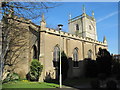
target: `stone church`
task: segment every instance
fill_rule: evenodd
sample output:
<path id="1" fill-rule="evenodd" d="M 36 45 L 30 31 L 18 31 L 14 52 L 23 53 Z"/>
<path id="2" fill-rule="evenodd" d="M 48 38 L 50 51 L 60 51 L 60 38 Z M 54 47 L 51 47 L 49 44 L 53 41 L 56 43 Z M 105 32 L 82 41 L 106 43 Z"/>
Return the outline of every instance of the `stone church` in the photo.
<path id="1" fill-rule="evenodd" d="M 59 53 L 61 49 L 62 52 L 63 50 L 69 59 L 70 57 L 70 61 L 74 61 L 73 62 L 69 62 L 69 66 L 68 75 L 67 77 L 70 78 L 79 77 L 83 75 L 83 64 L 80 62 L 82 61 L 86 58 L 91 58 L 92 60 L 96 60 L 96 57 L 100 47 L 101 48 L 107 49 L 107 42 L 105 37 L 103 40 L 103 42 L 98 41 L 97 38 L 96 21 L 94 17 L 94 13 L 92 11 L 92 16 L 87 15 L 84 11 L 82 14 L 76 17 L 72 18 L 71 17 L 68 21 L 69 31 L 68 33 L 62 31 L 56 30 L 46 27 L 46 23 L 47 23 L 44 18 L 44 15 L 42 15 L 42 19 L 40 23 L 40 27 L 39 25 L 36 25 L 29 20 L 27 20 L 23 18 L 19 18 L 16 16 L 13 17 L 16 19 L 12 20 L 8 20 L 11 21 L 15 21 L 13 22 L 17 23 L 22 22 L 17 26 L 24 30 L 24 31 L 19 38 L 24 38 L 25 42 L 26 40 L 26 45 L 23 47 L 21 48 L 25 48 L 19 51 L 20 52 L 21 52 L 17 58 L 19 61 L 14 67 L 14 72 L 18 73 L 22 78 L 25 78 L 27 73 L 29 72 L 30 62 L 34 59 L 38 59 L 41 63 L 43 65 L 43 69 L 42 74 L 40 78 L 40 81 L 45 80 L 45 78 L 49 75 L 48 79 L 49 78 L 56 79 L 58 76 L 58 72 L 57 68 L 59 68 L 53 65 L 53 61 L 57 61 L 59 57 Z M 4 68 L 7 70 L 12 68 L 13 67 L 7 66 Z M 18 20 L 16 21 L 13 20 Z M 61 33 L 61 38 L 60 36 Z"/>

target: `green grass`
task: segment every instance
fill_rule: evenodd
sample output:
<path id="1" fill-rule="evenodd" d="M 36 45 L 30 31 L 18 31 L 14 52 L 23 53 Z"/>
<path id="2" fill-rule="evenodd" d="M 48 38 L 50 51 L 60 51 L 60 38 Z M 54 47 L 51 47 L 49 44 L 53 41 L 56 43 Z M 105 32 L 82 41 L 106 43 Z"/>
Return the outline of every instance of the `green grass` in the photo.
<path id="1" fill-rule="evenodd" d="M 14 81 L 6 83 L 5 82 L 2 86 L 2 88 L 55 88 L 60 87 L 58 86 L 60 85 L 51 83 L 41 82 L 32 82 L 25 80 L 23 81 Z"/>
<path id="2" fill-rule="evenodd" d="M 13 89 L 18 88 L 58 88 L 59 86 L 59 84 L 55 84 L 55 82 L 51 83 L 43 82 L 32 82 L 25 80 L 21 80 L 23 81 L 14 81 L 6 83 L 5 82 L 2 86 L 3 90 L 5 88 L 13 88 L 11 89 L 15 88 Z M 68 79 L 64 81 L 63 80 L 63 84 L 62 82 L 64 88 L 69 87 L 75 86 L 78 85 L 85 85 L 90 83 L 90 81 L 95 79 L 97 78 L 81 78 L 79 79 Z"/>

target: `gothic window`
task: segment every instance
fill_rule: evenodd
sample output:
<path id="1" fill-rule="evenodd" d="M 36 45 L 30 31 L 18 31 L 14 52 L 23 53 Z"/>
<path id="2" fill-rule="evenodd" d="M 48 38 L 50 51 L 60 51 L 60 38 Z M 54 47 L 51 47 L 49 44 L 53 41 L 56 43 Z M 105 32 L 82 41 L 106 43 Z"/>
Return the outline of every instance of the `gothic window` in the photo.
<path id="1" fill-rule="evenodd" d="M 60 56 L 59 57 L 60 53 L 60 48 L 57 46 L 55 46 L 53 54 L 53 61 L 54 67 L 58 67 L 58 63 Z"/>
<path id="2" fill-rule="evenodd" d="M 89 30 L 92 30 L 91 25 L 89 25 Z"/>
<path id="3" fill-rule="evenodd" d="M 54 54 L 53 52 L 54 56 L 53 54 L 54 60 L 54 61 L 58 61 L 59 60 L 59 56 L 60 50 L 58 46 L 57 45 L 54 49 Z"/>
<path id="4" fill-rule="evenodd" d="M 92 59 L 92 50 L 89 50 L 88 53 L 88 58 Z"/>
<path id="5" fill-rule="evenodd" d="M 78 48 L 75 48 L 73 52 L 73 61 L 74 59 L 73 63 L 73 67 L 78 67 Z"/>
<path id="6" fill-rule="evenodd" d="M 80 25 L 76 24 L 76 31 L 79 30 L 79 26 Z"/>
<path id="7" fill-rule="evenodd" d="M 33 59 L 37 59 L 37 48 L 34 44 L 33 47 Z"/>

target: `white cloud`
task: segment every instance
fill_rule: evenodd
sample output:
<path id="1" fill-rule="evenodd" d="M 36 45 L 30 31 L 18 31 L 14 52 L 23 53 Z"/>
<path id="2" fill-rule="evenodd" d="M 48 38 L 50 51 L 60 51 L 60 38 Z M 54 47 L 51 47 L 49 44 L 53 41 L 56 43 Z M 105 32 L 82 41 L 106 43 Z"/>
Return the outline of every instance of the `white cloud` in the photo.
<path id="1" fill-rule="evenodd" d="M 102 21 L 111 17 L 117 14 L 118 12 L 119 11 L 114 11 L 116 12 L 113 12 L 104 17 L 97 20 L 97 24 L 98 23 Z"/>

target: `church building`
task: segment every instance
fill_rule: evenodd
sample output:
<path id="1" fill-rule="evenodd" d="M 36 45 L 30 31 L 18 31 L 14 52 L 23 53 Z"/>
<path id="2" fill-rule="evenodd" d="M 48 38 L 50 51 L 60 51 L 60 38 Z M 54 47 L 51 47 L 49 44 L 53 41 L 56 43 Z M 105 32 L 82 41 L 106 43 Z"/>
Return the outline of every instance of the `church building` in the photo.
<path id="1" fill-rule="evenodd" d="M 24 21 L 17 26 L 21 27 L 24 31 L 25 29 L 25 33 L 23 33 L 26 43 L 26 44 L 23 48 L 25 49 L 20 51 L 21 52 L 23 52 L 16 58 L 20 61 L 14 67 L 15 69 L 13 70 L 21 76 L 21 77 L 25 78 L 30 69 L 30 62 L 34 59 L 38 59 L 41 63 L 43 66 L 43 70 L 40 79 L 40 81 L 44 80 L 47 78 L 55 79 L 59 77 L 58 74 L 58 67 L 53 65 L 55 64 L 52 62 L 56 61 L 57 62 L 59 58 L 59 52 L 62 51 L 60 52 L 64 51 L 68 59 L 69 64 L 69 68 L 67 78 L 71 78 L 78 77 L 82 76 L 84 71 L 83 70 L 84 65 L 83 67 L 82 61 L 86 58 L 90 58 L 95 61 L 99 50 L 99 48 L 107 49 L 108 47 L 106 38 L 104 36 L 103 42 L 98 41 L 97 39 L 96 20 L 94 17 L 94 12 L 92 12 L 92 16 L 87 15 L 85 11 L 85 9 L 83 9 L 83 13 L 77 17 L 71 18 L 68 20 L 69 32 L 67 33 L 62 31 L 56 30 L 46 27 L 47 22 L 45 21 L 44 16 L 45 15 L 42 15 L 42 19 L 40 23 L 40 27 L 39 25 L 36 25 L 29 20 L 25 20 L 24 18 L 19 18 L 15 16 L 16 20 L 17 19 L 16 23 L 20 21 Z M 6 67 L 6 69 L 10 69 L 13 67 Z M 23 35 L 22 37 L 19 38 L 23 38 Z"/>

